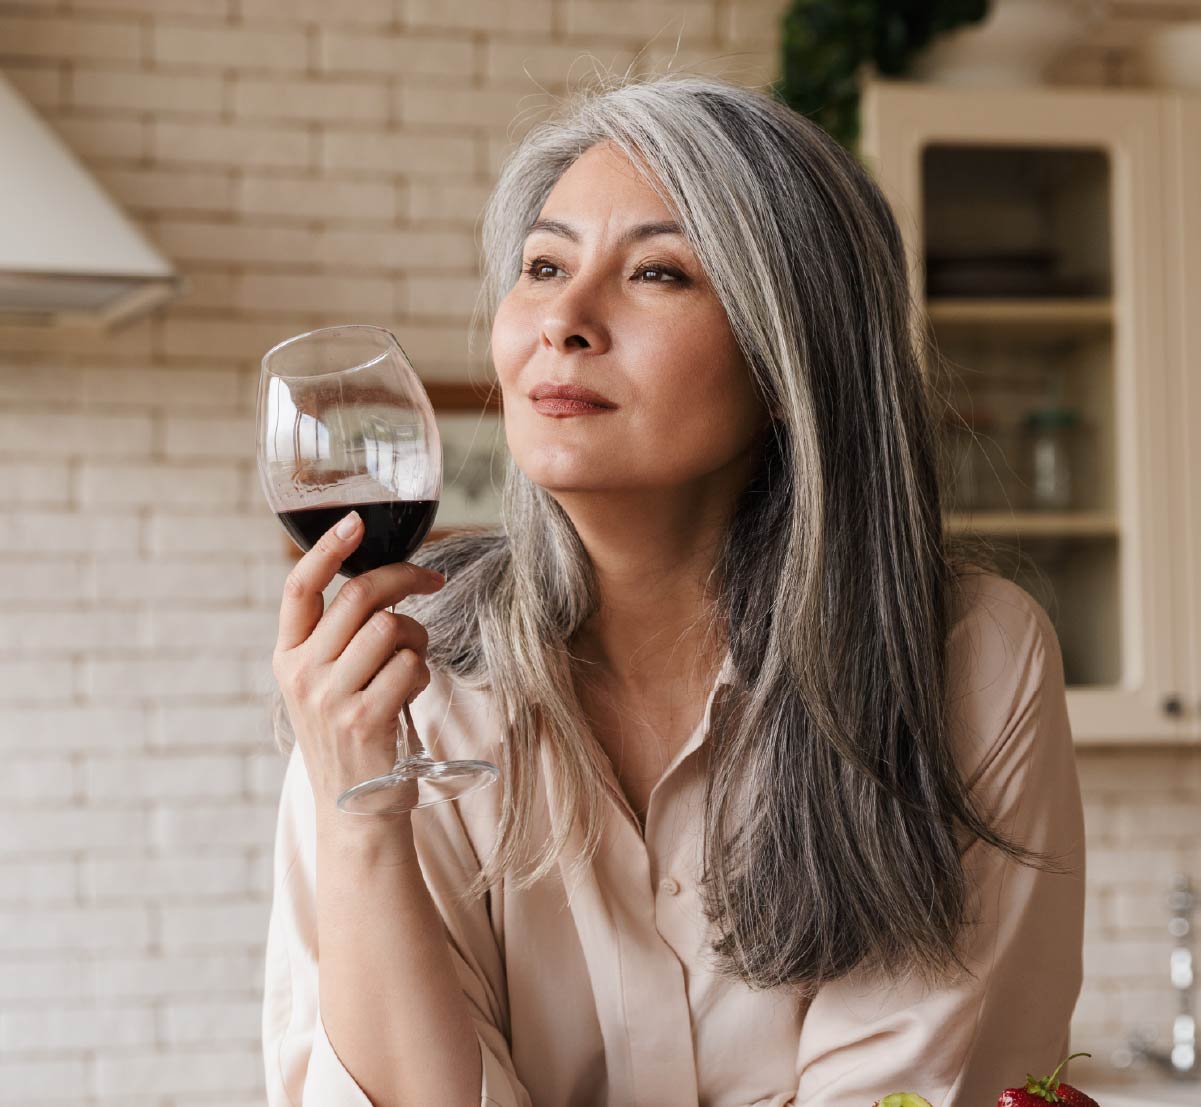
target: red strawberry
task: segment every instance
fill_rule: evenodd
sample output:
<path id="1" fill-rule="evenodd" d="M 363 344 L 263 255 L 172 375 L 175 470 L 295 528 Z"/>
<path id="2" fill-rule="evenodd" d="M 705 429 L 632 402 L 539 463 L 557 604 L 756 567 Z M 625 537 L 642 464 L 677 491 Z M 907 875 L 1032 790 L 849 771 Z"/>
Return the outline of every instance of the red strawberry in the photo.
<path id="1" fill-rule="evenodd" d="M 1063 1103 L 1071 1107 L 1100 1107 L 1094 1099 L 1070 1085 L 1058 1081 L 1058 1075 L 1068 1061 L 1078 1056 L 1092 1057 L 1090 1053 L 1074 1053 L 1064 1060 L 1049 1077 L 1038 1081 L 1032 1074 L 1027 1074 L 1027 1082 L 1023 1088 L 1007 1088 L 998 1099 L 998 1107 L 1041 1107 L 1045 1103 Z"/>

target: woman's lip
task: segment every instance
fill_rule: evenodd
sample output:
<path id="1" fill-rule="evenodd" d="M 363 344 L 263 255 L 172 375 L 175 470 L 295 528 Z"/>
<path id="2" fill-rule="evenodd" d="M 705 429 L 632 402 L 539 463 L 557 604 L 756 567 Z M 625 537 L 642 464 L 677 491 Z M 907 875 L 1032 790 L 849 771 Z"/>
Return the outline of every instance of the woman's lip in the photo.
<path id="1" fill-rule="evenodd" d="M 617 409 L 579 400 L 559 397 L 547 397 L 533 401 L 534 408 L 540 413 L 551 416 L 562 416 L 596 414 L 611 412 Z"/>

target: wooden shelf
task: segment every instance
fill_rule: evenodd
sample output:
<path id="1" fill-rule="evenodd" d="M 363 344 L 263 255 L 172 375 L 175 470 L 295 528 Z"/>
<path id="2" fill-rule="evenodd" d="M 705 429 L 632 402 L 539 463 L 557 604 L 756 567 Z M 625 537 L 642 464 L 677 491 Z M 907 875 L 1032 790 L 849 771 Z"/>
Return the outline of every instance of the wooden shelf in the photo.
<path id="1" fill-rule="evenodd" d="M 933 326 L 944 329 L 958 328 L 1000 327 L 1071 336 L 1079 333 L 1106 329 L 1112 325 L 1114 314 L 1114 303 L 1109 297 L 1049 299 L 931 297 L 926 302 L 926 314 Z"/>
<path id="2" fill-rule="evenodd" d="M 953 533 L 973 533 L 999 536 L 1036 537 L 1114 538 L 1119 534 L 1118 519 L 1110 512 L 1069 512 L 1065 513 L 1037 512 L 979 511 L 981 512 L 948 513 L 945 518 L 948 530 Z"/>

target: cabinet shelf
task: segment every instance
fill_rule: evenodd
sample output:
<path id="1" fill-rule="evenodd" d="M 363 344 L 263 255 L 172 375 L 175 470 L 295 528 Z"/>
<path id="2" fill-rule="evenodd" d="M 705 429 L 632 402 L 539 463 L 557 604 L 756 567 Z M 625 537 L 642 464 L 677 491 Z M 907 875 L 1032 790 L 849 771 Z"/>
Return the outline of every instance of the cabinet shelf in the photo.
<path id="1" fill-rule="evenodd" d="M 926 302 L 927 317 L 934 326 L 942 328 L 992 327 L 999 326 L 1030 331 L 1063 333 L 1068 335 L 1107 329 L 1113 324 L 1114 302 L 1108 297 L 1042 298 L 971 298 L 942 296 L 928 298 Z"/>
<path id="2" fill-rule="evenodd" d="M 998 536 L 1026 537 L 1117 538 L 1119 531 L 1118 521 L 1113 514 L 1106 512 L 1027 512 L 981 511 L 948 513 L 945 517 L 947 528 L 951 533 L 968 533 Z"/>

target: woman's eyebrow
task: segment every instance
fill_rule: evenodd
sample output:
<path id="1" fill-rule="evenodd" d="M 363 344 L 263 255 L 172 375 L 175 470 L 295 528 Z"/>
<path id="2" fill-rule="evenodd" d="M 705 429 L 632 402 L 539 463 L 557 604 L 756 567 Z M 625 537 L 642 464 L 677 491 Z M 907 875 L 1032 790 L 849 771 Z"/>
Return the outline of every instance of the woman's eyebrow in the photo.
<path id="1" fill-rule="evenodd" d="M 683 231 L 679 224 L 673 221 L 657 221 L 635 225 L 627 229 L 619 238 L 617 244 L 622 246 L 651 237 L 663 235 L 675 235 L 683 237 Z M 543 231 L 563 237 L 577 244 L 581 238 L 580 232 L 570 225 L 554 219 L 539 219 L 530 226 L 526 233 L 526 238 L 538 231 Z"/>

